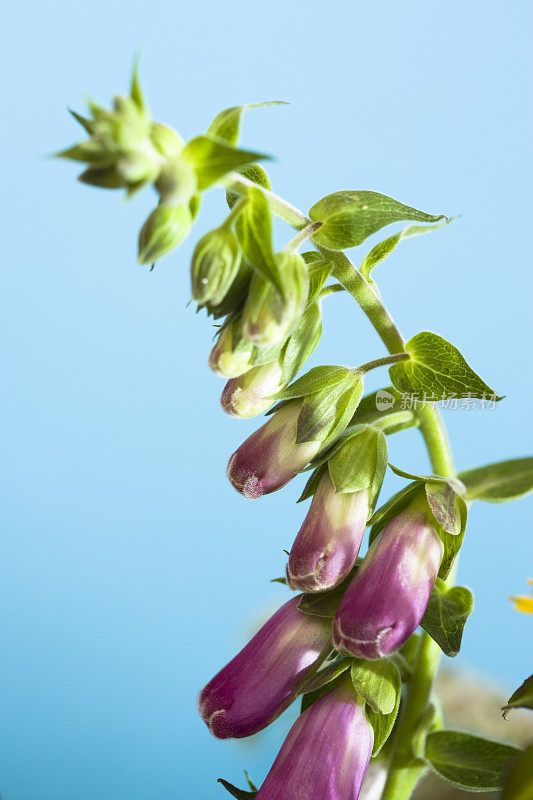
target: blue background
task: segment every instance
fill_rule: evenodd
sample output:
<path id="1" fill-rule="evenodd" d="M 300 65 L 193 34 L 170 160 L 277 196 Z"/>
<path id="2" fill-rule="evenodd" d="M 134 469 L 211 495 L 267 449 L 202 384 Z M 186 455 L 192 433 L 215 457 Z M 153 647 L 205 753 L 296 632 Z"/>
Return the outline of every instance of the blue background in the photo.
<path id="1" fill-rule="evenodd" d="M 276 154 L 270 172 L 275 189 L 304 209 L 328 192 L 343 188 L 373 188 L 430 212 L 464 215 L 450 229 L 407 242 L 375 273 L 382 292 L 405 335 L 432 328 L 457 344 L 484 379 L 507 397 L 495 410 L 446 412 L 459 468 L 528 453 L 532 409 L 530 228 L 532 216 L 530 2 L 453 2 L 196 3 L 95 1 L 89 4 L 11 3 L 3 9 L 3 211 L 1 217 L 5 291 L 2 305 L 4 397 L 3 424 L 2 646 L 2 799 L 7 800 L 206 800 L 224 795 L 214 781 L 220 774 L 239 783 L 241 767 L 261 780 L 288 724 L 284 718 L 258 742 L 215 742 L 196 715 L 196 691 L 240 647 L 261 617 L 285 599 L 285 589 L 267 580 L 278 575 L 305 509 L 295 504 L 302 482 L 254 504 L 232 491 L 224 475 L 227 457 L 257 424 L 227 418 L 217 405 L 222 382 L 205 367 L 213 330 L 209 321 L 188 307 L 188 260 L 194 241 L 226 213 L 221 191 L 208 195 L 193 236 L 151 274 L 135 264 L 136 232 L 155 201 L 148 191 L 126 205 L 119 197 L 76 184 L 75 166 L 42 157 L 77 140 L 81 132 L 65 112 L 66 104 L 81 109 L 84 94 L 103 102 L 126 89 L 133 51 L 142 51 L 142 77 L 154 116 L 189 137 L 203 131 L 221 108 L 249 101 L 286 98 L 293 105 L 247 112 L 242 143 Z M 525 591 L 532 564 L 531 499 L 504 506 L 474 506 L 458 577 L 475 591 L 476 607 L 455 665 L 477 669 L 511 689 L 531 671 L 531 619 L 514 611 L 507 596 Z M 365 317 L 342 295 L 325 301 L 326 333 L 312 363 L 360 363 L 384 353 Z M 428 469 L 419 435 L 406 431 L 389 440 L 391 462 L 414 471 Z M 384 371 L 367 382 L 370 390 L 388 379 Z M 400 479 L 388 478 L 387 491 L 401 487 Z M 279 226 L 280 244 L 290 232 Z"/>

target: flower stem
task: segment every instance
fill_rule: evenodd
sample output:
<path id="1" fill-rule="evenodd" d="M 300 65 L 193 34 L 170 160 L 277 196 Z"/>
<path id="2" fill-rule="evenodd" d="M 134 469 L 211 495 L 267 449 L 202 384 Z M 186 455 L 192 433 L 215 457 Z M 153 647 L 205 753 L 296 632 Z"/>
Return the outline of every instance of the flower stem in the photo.
<path id="1" fill-rule="evenodd" d="M 410 356 L 406 353 L 395 353 L 387 356 L 372 360 L 361 365 L 356 368 L 356 371 L 363 374 L 373 369 L 383 366 L 391 365 L 402 361 L 409 360 Z"/>
<path id="2" fill-rule="evenodd" d="M 413 752 L 413 742 L 419 726 L 428 708 L 434 680 L 441 654 L 440 649 L 427 633 L 422 633 L 410 680 L 396 727 L 395 744 L 381 800 L 408 800 L 417 784 L 427 770 L 426 763 Z M 352 295 L 359 304 L 385 345 L 390 354 L 405 354 L 404 339 L 383 302 L 375 286 L 369 283 L 343 252 L 330 250 L 315 243 L 320 254 L 333 265 L 332 274 Z M 415 410 L 421 432 L 434 473 L 446 477 L 456 477 L 448 436 L 438 409 L 432 403 Z M 311 223 L 306 215 L 270 191 L 263 190 L 272 212 L 299 231 Z M 248 187 L 254 184 L 236 173 L 231 173 L 226 185 L 238 194 L 245 194 Z M 447 587 L 453 585 L 455 574 L 455 566 L 446 580 Z"/>

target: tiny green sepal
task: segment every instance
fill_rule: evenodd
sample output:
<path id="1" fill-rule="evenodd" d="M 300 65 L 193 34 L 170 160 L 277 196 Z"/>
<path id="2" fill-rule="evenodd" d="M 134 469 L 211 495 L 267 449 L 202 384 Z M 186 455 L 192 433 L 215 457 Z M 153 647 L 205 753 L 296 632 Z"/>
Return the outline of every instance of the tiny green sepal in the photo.
<path id="1" fill-rule="evenodd" d="M 503 716 L 506 720 L 509 710 L 516 708 L 525 708 L 533 710 L 533 675 L 530 675 L 510 697 L 506 705 L 502 708 Z"/>
<path id="2" fill-rule="evenodd" d="M 457 586 L 447 589 L 443 581 L 437 579 L 420 625 L 434 640 L 448 657 L 454 657 L 459 653 L 464 627 L 473 609 L 473 594 L 468 588 Z"/>
<path id="3" fill-rule="evenodd" d="M 497 791 L 502 789 L 506 778 L 513 763 L 521 753 L 519 749 L 509 745 L 475 736 L 462 732 L 447 730 L 442 730 L 429 733 L 426 740 L 424 757 L 429 766 L 443 779 L 462 789 L 469 791 Z"/>
<path id="4" fill-rule="evenodd" d="M 487 502 L 498 503 L 510 501 L 521 497 L 533 491 L 533 457 L 525 457 L 490 464 L 461 472 L 458 477 L 466 487 L 466 499 L 470 501 L 475 500 L 481 500 Z"/>
<path id="5" fill-rule="evenodd" d="M 257 789 L 245 790 L 240 789 L 224 779 L 220 778 L 216 781 L 219 783 L 234 797 L 238 800 L 252 800 L 256 797 Z M 248 776 L 247 779 L 250 783 Z"/>
<path id="6" fill-rule="evenodd" d="M 425 331 L 415 335 L 405 344 L 405 350 L 410 355 L 410 360 L 390 366 L 389 373 L 393 384 L 397 390 L 405 394 L 411 394 L 418 400 L 426 402 L 434 402 L 449 398 L 477 398 L 487 401 L 497 401 L 502 399 L 475 373 L 455 346 L 442 337 L 432 332 Z"/>
<path id="7" fill-rule="evenodd" d="M 334 250 L 341 250 L 359 245 L 368 237 L 386 225 L 403 220 L 433 223 L 447 218 L 443 215 L 430 215 L 403 204 L 387 196 L 371 191 L 339 191 L 324 197 L 310 209 L 309 216 L 312 221 L 322 221 L 323 225 L 314 236 L 315 243 Z"/>
<path id="8" fill-rule="evenodd" d="M 333 681 L 350 668 L 353 659 L 341 657 L 337 659 L 309 677 L 305 678 L 303 682 L 299 685 L 297 693 L 299 695 L 312 693 L 320 689 Z"/>

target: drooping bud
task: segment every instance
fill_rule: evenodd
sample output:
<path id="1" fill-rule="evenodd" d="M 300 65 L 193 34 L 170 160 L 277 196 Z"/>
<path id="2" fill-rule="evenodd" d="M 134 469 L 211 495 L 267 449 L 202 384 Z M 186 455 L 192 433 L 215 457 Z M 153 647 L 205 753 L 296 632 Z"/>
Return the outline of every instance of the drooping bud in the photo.
<path id="1" fill-rule="evenodd" d="M 327 654 L 331 646 L 331 624 L 323 618 L 304 613 L 297 608 L 301 597 L 295 597 L 283 605 L 267 622 L 243 649 L 205 687 L 199 695 L 199 710 L 211 733 L 218 738 L 243 737 L 253 735 L 267 726 L 294 700 L 299 683 L 314 668 L 318 667 Z"/>
<path id="2" fill-rule="evenodd" d="M 168 206 L 160 203 L 148 217 L 141 229 L 138 242 L 138 260 L 140 264 L 149 264 L 153 263 L 178 246 L 186 237 L 192 224 L 191 215 L 187 206 Z"/>
<path id="3" fill-rule="evenodd" d="M 193 298 L 202 304 L 209 303 L 216 305 L 220 304 L 233 283 L 239 268 L 241 260 L 241 252 L 239 244 L 235 235 L 229 227 L 222 226 L 209 232 L 200 239 L 193 253 L 191 265 L 191 285 Z"/>
<path id="4" fill-rule="evenodd" d="M 365 701 L 357 695 L 349 679 L 345 679 L 304 711 L 292 727 L 271 769 L 256 796 L 256 800 L 341 800 L 357 800 L 372 752 L 374 736 L 372 727 L 365 716 Z"/>
<path id="5" fill-rule="evenodd" d="M 208 364 L 215 373 L 223 377 L 230 378 L 238 377 L 252 368 L 253 364 L 254 347 L 252 343 L 242 337 L 241 332 L 241 323 L 240 314 L 227 320 L 221 328 L 216 342 L 209 356 Z"/>
<path id="6" fill-rule="evenodd" d="M 333 588 L 343 581 L 354 566 L 359 550 L 366 525 L 369 505 L 368 489 L 363 489 L 355 492 L 343 493 L 337 492 L 327 467 L 321 477 L 308 512 L 292 547 L 287 567 L 287 580 L 291 588 L 307 592 L 321 591 Z"/>
<path id="7" fill-rule="evenodd" d="M 283 370 L 279 360 L 253 368 L 239 377 L 230 379 L 222 392 L 221 401 L 222 408 L 231 416 L 241 418 L 253 417 L 263 413 L 275 402 L 277 393 L 284 386 L 281 382 Z"/>
<path id="8" fill-rule="evenodd" d="M 291 480 L 317 453 L 321 445 L 320 441 L 310 441 L 297 444 L 297 430 L 298 418 L 302 405 L 302 400 L 295 400 L 284 405 L 260 428 L 247 439 L 231 457 L 228 464 L 227 475 L 235 489 L 251 500 L 279 489 Z"/>
<path id="9" fill-rule="evenodd" d="M 334 623 L 334 640 L 336 648 L 367 659 L 377 659 L 390 655 L 401 647 L 417 628 L 426 608 L 443 557 L 443 545 L 424 497 L 419 495 L 402 511 L 388 522 L 370 547 L 343 598 L 337 612 Z"/>
<path id="10" fill-rule="evenodd" d="M 243 335 L 259 346 L 272 346 L 282 343 L 292 332 L 305 308 L 308 295 L 309 279 L 304 260 L 297 253 L 283 251 L 274 255 L 278 269 L 283 292 L 279 291 L 274 285 L 257 272 L 253 276 L 243 313 Z"/>

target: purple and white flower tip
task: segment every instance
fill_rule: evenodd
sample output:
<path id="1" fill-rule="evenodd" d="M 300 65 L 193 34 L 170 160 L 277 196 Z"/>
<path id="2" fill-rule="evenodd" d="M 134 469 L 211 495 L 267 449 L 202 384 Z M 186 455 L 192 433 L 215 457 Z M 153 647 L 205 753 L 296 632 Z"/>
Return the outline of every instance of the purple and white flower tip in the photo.
<path id="1" fill-rule="evenodd" d="M 417 500 L 388 522 L 372 545 L 343 597 L 334 621 L 334 644 L 338 650 L 369 659 L 378 659 L 389 655 L 399 649 L 417 628 L 425 611 L 443 557 L 443 545 L 423 501 Z"/>
<path id="2" fill-rule="evenodd" d="M 301 597 L 295 597 L 283 605 L 267 622 L 242 650 L 204 687 L 199 697 L 199 712 L 214 736 L 221 739 L 233 737 L 238 738 L 253 735 L 267 726 L 295 699 L 297 687 L 303 678 L 314 668 L 318 667 L 331 648 L 331 622 L 323 618 L 305 613 L 296 608 Z"/>
<path id="3" fill-rule="evenodd" d="M 297 444 L 297 422 L 302 400 L 292 400 L 282 407 L 260 428 L 249 437 L 230 458 L 227 470 L 228 477 L 235 489 L 249 499 L 254 499 L 277 490 L 289 482 L 317 453 L 322 443 L 318 441 L 313 441 Z"/>
<path id="4" fill-rule="evenodd" d="M 335 587 L 344 580 L 354 565 L 357 557 L 366 525 L 369 507 L 367 489 L 350 493 L 337 493 L 327 468 L 321 478 L 307 514 L 292 547 L 287 566 L 287 579 L 291 588 L 307 592 L 323 591 Z"/>
<path id="5" fill-rule="evenodd" d="M 253 368 L 239 377 L 233 378 L 228 381 L 222 393 L 221 400 L 222 408 L 231 416 L 241 418 L 253 417 L 263 413 L 274 404 L 278 392 L 283 388 L 282 379 L 282 367 L 278 360 L 264 365 Z"/>
<path id="6" fill-rule="evenodd" d="M 366 718 L 363 700 L 357 696 L 350 682 L 345 680 L 307 709 L 297 720 L 291 729 L 272 767 L 257 794 L 255 800 L 357 800 L 371 755 L 373 744 L 373 730 Z"/>

